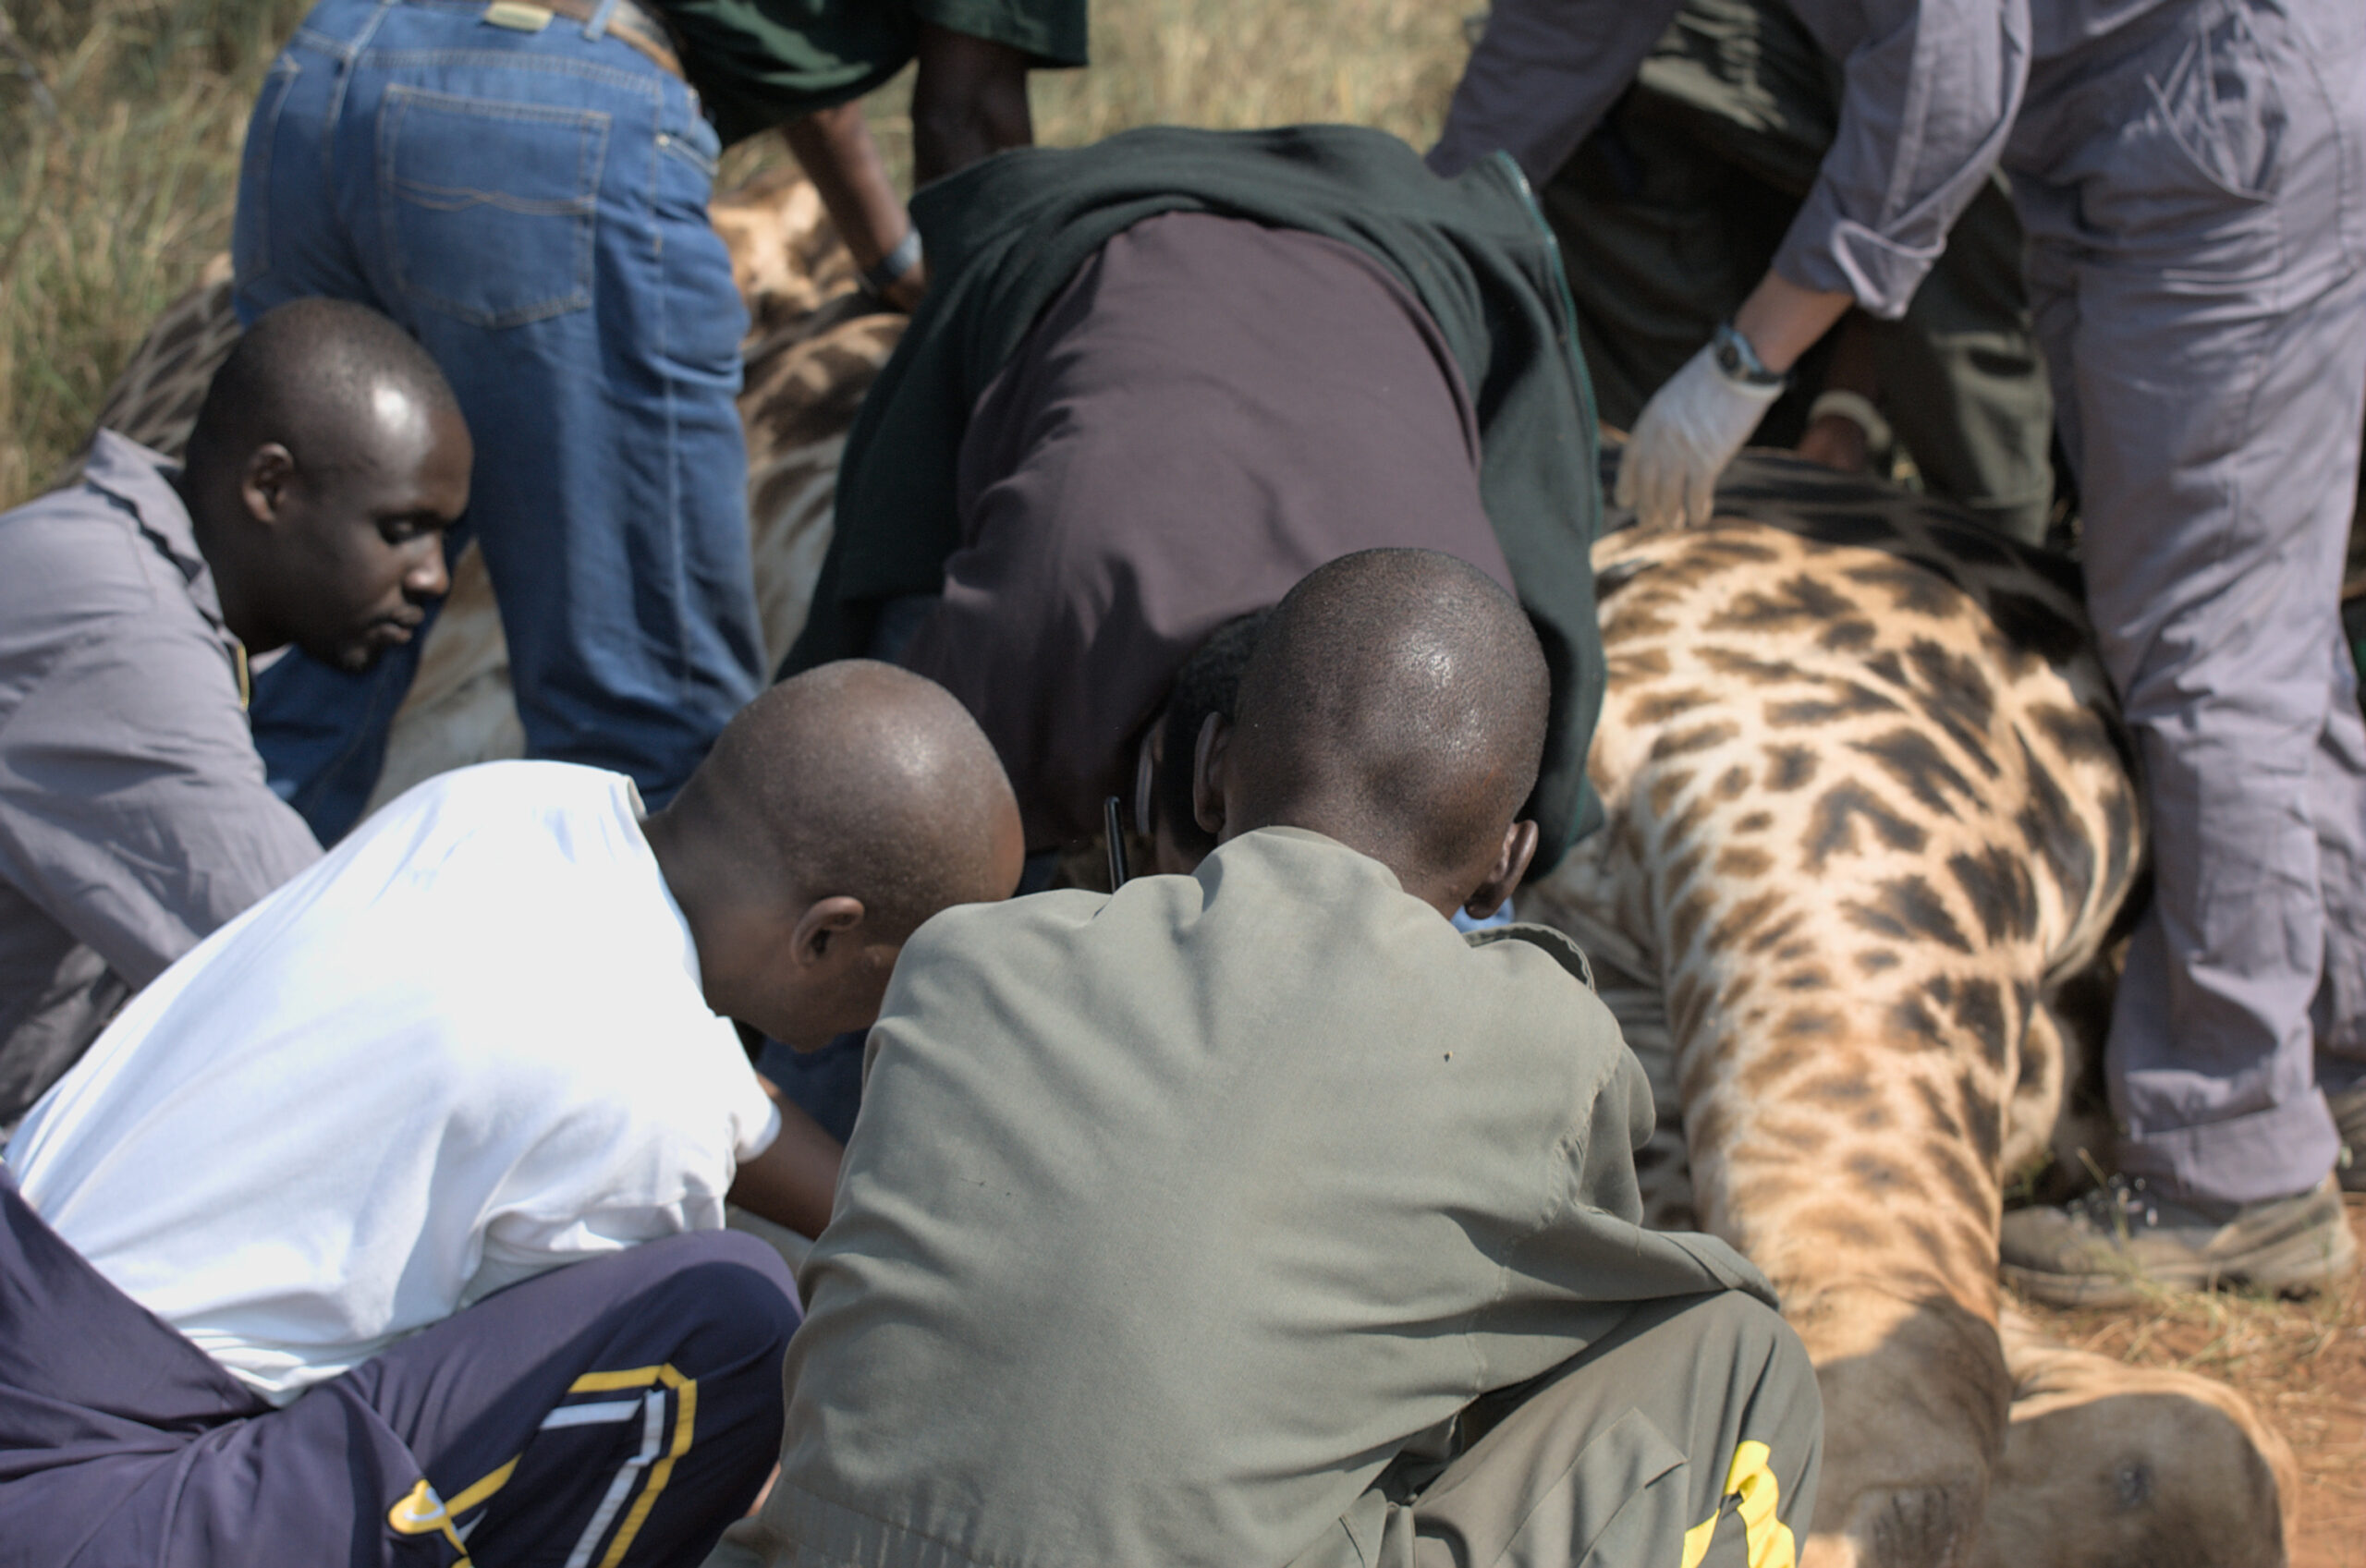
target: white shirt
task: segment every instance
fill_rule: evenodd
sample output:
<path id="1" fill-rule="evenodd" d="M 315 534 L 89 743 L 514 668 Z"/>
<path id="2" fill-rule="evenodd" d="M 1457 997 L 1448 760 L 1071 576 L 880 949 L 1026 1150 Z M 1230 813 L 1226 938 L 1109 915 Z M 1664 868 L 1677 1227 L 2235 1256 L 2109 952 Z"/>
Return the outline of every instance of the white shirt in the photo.
<path id="1" fill-rule="evenodd" d="M 574 765 L 503 761 L 422 783 L 361 825 L 326 858 L 206 940 L 142 992 L 29 1116 L 6 1151 L 26 1199 L 106 1278 L 277 1404 L 501 1287 L 559 1266 L 672 1234 L 720 1227 L 737 1164 L 767 1148 L 780 1125 L 731 1026 L 704 1004 L 692 937 L 642 833 L 637 792 L 624 776 Z"/>

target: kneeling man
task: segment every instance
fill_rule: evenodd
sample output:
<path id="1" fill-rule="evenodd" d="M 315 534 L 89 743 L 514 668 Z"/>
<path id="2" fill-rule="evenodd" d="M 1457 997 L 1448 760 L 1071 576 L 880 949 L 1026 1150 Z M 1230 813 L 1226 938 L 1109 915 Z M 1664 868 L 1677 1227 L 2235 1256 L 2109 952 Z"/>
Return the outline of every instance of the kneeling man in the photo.
<path id="1" fill-rule="evenodd" d="M 987 741 L 950 697 L 916 675 L 860 662 L 830 666 L 773 689 L 738 717 L 668 808 L 646 819 L 625 775 L 558 763 L 497 763 L 430 780 L 376 815 L 318 865 L 216 934 L 145 991 L 27 1119 L 0 1173 L 0 1563 L 132 1563 L 693 1562 L 753 1497 L 778 1447 L 781 1347 L 799 1319 L 792 1284 L 774 1253 L 721 1228 L 726 1198 L 791 1228 L 819 1229 L 836 1174 L 837 1149 L 799 1113 L 777 1111 L 750 1067 L 732 1019 L 805 1043 L 870 1022 L 905 937 L 946 904 L 1006 896 L 1021 864 L 1017 809 Z"/>
<path id="2" fill-rule="evenodd" d="M 358 306 L 311 298 L 283 306 L 254 323 L 213 378 L 181 466 L 105 430 L 96 435 L 79 482 L 0 516 L 0 1130 L 15 1121 L 88 1047 L 125 1001 L 211 932 L 319 858 L 321 848 L 302 818 L 269 789 L 246 714 L 247 659 L 294 645 L 341 669 L 361 670 L 406 641 L 447 585 L 442 537 L 469 504 L 473 448 L 448 384 L 427 355 L 388 319 Z"/>
<path id="3" fill-rule="evenodd" d="M 1208 727 L 1200 813 L 1221 842 L 1194 875 L 1137 878 L 1113 896 L 1069 891 L 945 915 L 915 937 L 871 1037 L 868 1084 L 830 1224 L 802 1272 L 811 1313 L 787 1356 L 787 1447 L 762 1518 L 732 1535 L 776 1564 L 1218 1565 L 1482 1563 L 1787 1564 L 1811 1512 L 1822 1423 L 1811 1367 L 1758 1272 L 1719 1240 L 1643 1231 L 1631 1152 L 1653 1124 L 1647 1083 L 1566 937 L 1517 925 L 1462 938 L 1446 916 L 1498 905 L 1536 850 L 1536 824 L 1516 817 L 1534 784 L 1547 717 L 1547 665 L 1519 605 L 1479 570 L 1432 552 L 1390 549 L 1349 555 L 1311 574 L 1274 612 L 1242 677 L 1236 724 Z"/>

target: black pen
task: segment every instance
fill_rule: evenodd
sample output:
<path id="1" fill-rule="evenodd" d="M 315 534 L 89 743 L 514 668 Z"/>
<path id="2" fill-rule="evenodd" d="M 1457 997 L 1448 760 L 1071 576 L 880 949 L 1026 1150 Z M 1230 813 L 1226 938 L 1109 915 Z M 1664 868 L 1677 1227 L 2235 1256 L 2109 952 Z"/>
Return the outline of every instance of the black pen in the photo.
<path id="1" fill-rule="evenodd" d="M 1119 797 L 1112 794 L 1104 798 L 1104 828 L 1107 843 L 1107 866 L 1111 889 L 1113 893 L 1122 888 L 1128 878 L 1127 859 L 1121 823 L 1121 808 Z"/>

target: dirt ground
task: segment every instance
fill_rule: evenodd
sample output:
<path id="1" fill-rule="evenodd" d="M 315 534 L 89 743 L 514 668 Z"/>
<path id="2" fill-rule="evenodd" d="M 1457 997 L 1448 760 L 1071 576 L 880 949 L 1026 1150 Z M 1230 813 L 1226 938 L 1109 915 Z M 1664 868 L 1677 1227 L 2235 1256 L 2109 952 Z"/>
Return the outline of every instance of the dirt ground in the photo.
<path id="1" fill-rule="evenodd" d="M 2303 1474 L 2293 1568 L 2366 1568 L 2366 1285 L 2356 1280 L 2337 1295 L 2303 1301 L 2278 1301 L 2232 1295 L 2171 1299 L 2151 1311 L 2057 1311 L 2031 1305 L 2030 1313 L 2064 1343 L 2139 1364 L 2178 1367 L 2224 1380 L 2242 1389 L 2263 1406 L 2293 1446 Z M 2366 1194 L 2348 1198 L 2349 1224 L 2366 1246 Z"/>

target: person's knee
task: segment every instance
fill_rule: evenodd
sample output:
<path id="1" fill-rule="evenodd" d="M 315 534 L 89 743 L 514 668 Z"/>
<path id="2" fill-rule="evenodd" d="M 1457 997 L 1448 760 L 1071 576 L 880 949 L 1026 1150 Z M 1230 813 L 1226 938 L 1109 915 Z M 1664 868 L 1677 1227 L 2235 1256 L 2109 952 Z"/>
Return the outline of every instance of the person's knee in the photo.
<path id="1" fill-rule="evenodd" d="M 1799 1337 L 1775 1309 L 1738 1290 L 1689 1302 L 1664 1327 L 1679 1331 L 1681 1346 L 1671 1346 L 1702 1374 L 1693 1385 L 1687 1453 L 1708 1487 L 1716 1514 L 1737 1511 L 1754 1562 L 1762 1536 L 1803 1538 L 1812 1517 L 1823 1455 L 1823 1413 L 1815 1369 Z"/>
<path id="2" fill-rule="evenodd" d="M 802 1318 L 795 1283 L 781 1256 L 759 1239 L 735 1231 L 703 1232 L 646 1246 L 667 1249 L 664 1277 L 649 1289 L 648 1308 L 683 1326 L 685 1344 L 696 1343 L 701 1360 L 720 1367 L 768 1360 L 775 1365 Z"/>
<path id="3" fill-rule="evenodd" d="M 715 1256 L 701 1272 L 701 1287 L 711 1291 L 722 1315 L 754 1331 L 760 1329 L 784 1344 L 801 1321 L 801 1309 L 795 1282 L 781 1254 L 756 1236 L 726 1231 L 710 1234 L 709 1247 Z"/>
<path id="4" fill-rule="evenodd" d="M 1728 1291 L 1701 1299 L 1681 1313 L 1700 1365 L 1728 1367 L 1734 1403 L 1743 1407 L 1743 1436 L 1766 1439 L 1780 1431 L 1795 1446 L 1811 1448 L 1820 1444 L 1823 1416 L 1815 1368 L 1799 1334 L 1774 1308 L 1740 1291 Z"/>
<path id="5" fill-rule="evenodd" d="M 1796 1357 L 1798 1367 L 1807 1368 L 1806 1352 L 1798 1335 L 1776 1309 L 1741 1290 L 1727 1290 L 1699 1298 L 1682 1310 L 1681 1319 L 1702 1343 L 1703 1355 L 1730 1355 L 1738 1370 L 1751 1367 L 1786 1367 Z"/>

